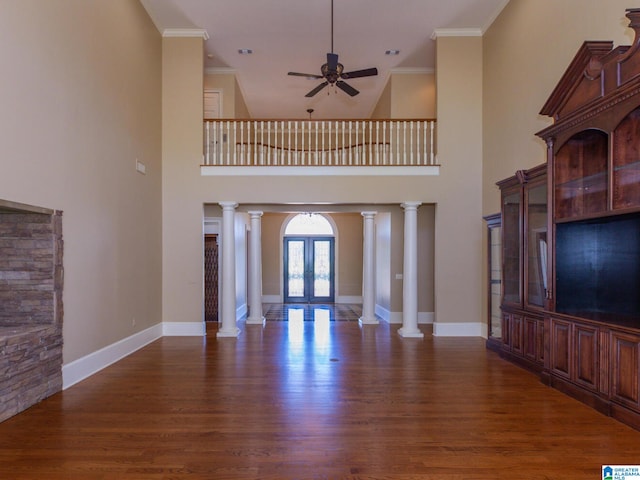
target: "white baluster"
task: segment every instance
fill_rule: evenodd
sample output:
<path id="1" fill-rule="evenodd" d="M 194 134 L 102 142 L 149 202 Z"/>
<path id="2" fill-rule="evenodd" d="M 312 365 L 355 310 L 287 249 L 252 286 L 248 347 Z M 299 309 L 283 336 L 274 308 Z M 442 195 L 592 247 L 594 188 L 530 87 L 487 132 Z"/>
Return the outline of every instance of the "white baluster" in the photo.
<path id="1" fill-rule="evenodd" d="M 414 135 L 414 123 L 412 120 L 410 123 L 409 121 L 410 133 L 410 146 L 409 144 L 410 152 L 410 164 L 413 165 L 414 163 L 414 145 L 413 141 Z"/>
<path id="2" fill-rule="evenodd" d="M 203 135 L 205 139 L 204 154 L 204 164 L 207 165 L 209 164 L 209 122 L 205 121 L 203 125 L 204 129 Z"/>
<path id="3" fill-rule="evenodd" d="M 225 134 L 227 139 L 226 143 L 227 157 L 227 161 L 224 165 L 231 165 L 231 151 L 229 146 L 231 143 L 231 121 L 230 123 L 227 119 L 227 124 L 225 130 Z"/>
<path id="4" fill-rule="evenodd" d="M 396 157 L 394 161 L 394 165 L 396 165 L 396 166 L 401 164 L 400 143 L 400 121 L 396 122 L 395 121 L 396 142 Z"/>
<path id="5" fill-rule="evenodd" d="M 430 149 L 429 162 L 430 166 L 435 164 L 434 153 L 434 130 L 435 124 L 434 120 L 429 122 L 430 134 Z"/>
<path id="6" fill-rule="evenodd" d="M 403 120 L 402 124 L 403 130 L 403 140 L 402 138 L 403 144 L 403 165 L 407 165 L 407 147 L 406 143 L 407 131 L 407 122 Z"/>
<path id="7" fill-rule="evenodd" d="M 358 146 L 361 142 L 359 138 L 359 122 L 355 121 L 355 144 L 351 144 L 349 148 L 351 149 L 349 150 L 355 150 L 355 155 L 354 164 L 357 165 L 359 164 L 359 150 Z"/>
<path id="8" fill-rule="evenodd" d="M 381 137 L 381 141 L 380 160 L 379 165 L 384 165 L 386 162 L 386 124 L 387 122 L 382 121 L 384 122 L 380 122 Z"/>
<path id="9" fill-rule="evenodd" d="M 333 161 L 332 146 L 332 130 L 333 122 L 328 122 L 328 147 L 329 163 L 330 165 L 334 165 Z"/>
<path id="10" fill-rule="evenodd" d="M 325 123 L 323 120 L 321 123 L 321 161 L 323 166 L 327 165 L 326 164 L 325 147 Z"/>
<path id="11" fill-rule="evenodd" d="M 371 166 L 374 164 L 373 159 L 374 158 L 373 153 L 373 137 L 372 130 L 373 124 L 370 120 L 364 124 L 367 126 L 368 124 L 368 129 L 369 131 L 367 136 L 368 146 L 368 159 L 367 157 L 365 163 L 367 166 Z"/>
<path id="12" fill-rule="evenodd" d="M 353 127 L 353 126 L 350 119 L 349 122 L 349 166 L 353 165 L 353 149 L 351 148 L 353 145 L 351 138 L 351 131 Z"/>
<path id="13" fill-rule="evenodd" d="M 339 153 L 340 151 L 340 156 L 338 159 L 339 164 L 344 164 L 344 149 L 340 147 L 344 147 L 344 143 L 345 133 L 344 135 L 345 127 L 345 123 L 343 120 L 341 124 L 336 125 L 336 155 L 338 151 Z M 340 137 L 342 140 L 342 145 L 338 140 L 338 125 L 340 126 Z"/>

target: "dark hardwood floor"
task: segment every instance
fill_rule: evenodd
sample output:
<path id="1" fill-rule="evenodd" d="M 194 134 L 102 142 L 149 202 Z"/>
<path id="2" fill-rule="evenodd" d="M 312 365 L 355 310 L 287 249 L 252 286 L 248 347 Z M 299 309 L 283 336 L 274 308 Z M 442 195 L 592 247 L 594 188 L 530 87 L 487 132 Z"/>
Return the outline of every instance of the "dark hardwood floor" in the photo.
<path id="1" fill-rule="evenodd" d="M 265 327 L 240 325 L 243 331 L 239 338 L 164 337 L 94 376 L 0 424 L 0 479 L 419 479 L 460 480 L 529 479 L 600 480 L 602 464 L 640 464 L 640 433 L 540 383 L 537 377 L 506 362 L 485 349 L 482 338 L 445 338 L 403 339 L 396 334 L 397 324 L 360 327 L 356 321 L 268 321 Z"/>

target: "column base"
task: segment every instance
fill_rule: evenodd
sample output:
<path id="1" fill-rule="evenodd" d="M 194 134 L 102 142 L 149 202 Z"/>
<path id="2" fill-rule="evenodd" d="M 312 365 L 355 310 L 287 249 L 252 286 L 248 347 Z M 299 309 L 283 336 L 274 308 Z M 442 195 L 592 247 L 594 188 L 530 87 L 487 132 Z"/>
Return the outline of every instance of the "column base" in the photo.
<path id="1" fill-rule="evenodd" d="M 262 317 L 250 317 L 246 319 L 245 324 L 248 325 L 258 325 L 265 326 L 266 322 L 266 320 L 264 316 L 260 316 Z"/>
<path id="2" fill-rule="evenodd" d="M 397 332 L 401 337 L 406 338 L 424 338 L 424 334 L 419 330 L 418 329 L 411 331 L 407 331 L 405 328 L 401 328 L 397 330 Z"/>
<path id="3" fill-rule="evenodd" d="M 217 332 L 216 337 L 219 338 L 234 338 L 238 337 L 241 331 L 240 329 L 236 327 L 236 328 L 229 331 L 227 331 L 221 330 Z"/>
<path id="4" fill-rule="evenodd" d="M 375 325 L 379 324 L 379 320 L 375 317 L 371 318 L 372 317 L 364 317 L 364 316 L 359 318 L 359 324 L 362 325 Z"/>

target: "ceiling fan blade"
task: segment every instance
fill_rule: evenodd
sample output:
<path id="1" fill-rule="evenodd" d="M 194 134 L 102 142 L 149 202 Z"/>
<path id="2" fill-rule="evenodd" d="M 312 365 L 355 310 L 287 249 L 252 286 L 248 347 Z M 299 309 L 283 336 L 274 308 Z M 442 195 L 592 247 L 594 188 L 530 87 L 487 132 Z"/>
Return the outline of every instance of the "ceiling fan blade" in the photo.
<path id="1" fill-rule="evenodd" d="M 319 79 L 323 78 L 321 75 L 304 73 L 294 72 L 288 72 L 288 75 L 294 76 L 298 76 L 308 78 Z"/>
<path id="2" fill-rule="evenodd" d="M 327 64 L 330 71 L 333 71 L 337 70 L 338 64 L 338 55 L 333 53 L 327 53 Z"/>
<path id="3" fill-rule="evenodd" d="M 328 81 L 327 83 L 326 81 L 322 83 L 305 95 L 305 97 L 312 97 L 315 95 L 328 85 Z"/>
<path id="4" fill-rule="evenodd" d="M 346 72 L 341 74 L 341 78 L 348 79 L 364 77 L 379 75 L 378 74 L 377 68 L 369 68 L 367 69 L 359 70 L 350 72 Z"/>
<path id="5" fill-rule="evenodd" d="M 358 95 L 359 91 L 352 87 L 350 85 L 343 81 L 336 81 L 336 86 L 352 97 Z"/>

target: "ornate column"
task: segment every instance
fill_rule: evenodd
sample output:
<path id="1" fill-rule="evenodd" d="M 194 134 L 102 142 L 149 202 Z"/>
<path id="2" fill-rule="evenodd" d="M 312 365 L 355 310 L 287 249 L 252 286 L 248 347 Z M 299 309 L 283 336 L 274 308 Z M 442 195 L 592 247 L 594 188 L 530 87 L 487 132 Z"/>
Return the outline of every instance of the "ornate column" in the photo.
<path id="1" fill-rule="evenodd" d="M 262 312 L 262 275 L 261 242 L 261 221 L 262 211 L 249 211 L 250 221 L 249 270 L 249 282 L 248 286 L 249 306 L 249 316 L 247 317 L 246 324 L 256 324 L 265 325 L 265 319 Z"/>
<path id="2" fill-rule="evenodd" d="M 377 212 L 376 211 L 362 212 L 364 219 L 364 224 L 363 228 L 364 232 L 363 249 L 363 305 L 362 316 L 359 320 L 360 324 L 377 324 L 379 323 L 375 315 L 375 270 L 374 265 L 375 259 L 374 240 L 375 242 L 374 219 Z"/>
<path id="3" fill-rule="evenodd" d="M 234 202 L 220 202 L 219 204 L 222 208 L 222 255 L 221 310 L 220 318 L 221 322 L 217 337 L 237 337 L 240 332 L 236 322 L 236 290 L 235 285 L 236 281 L 235 248 L 235 210 L 238 204 Z"/>
<path id="4" fill-rule="evenodd" d="M 405 209 L 404 222 L 404 246 L 403 279 L 403 326 L 397 332 L 403 337 L 408 337 L 423 338 L 423 333 L 417 328 L 418 307 L 417 300 L 417 210 L 422 202 L 406 202 L 400 205 Z"/>

